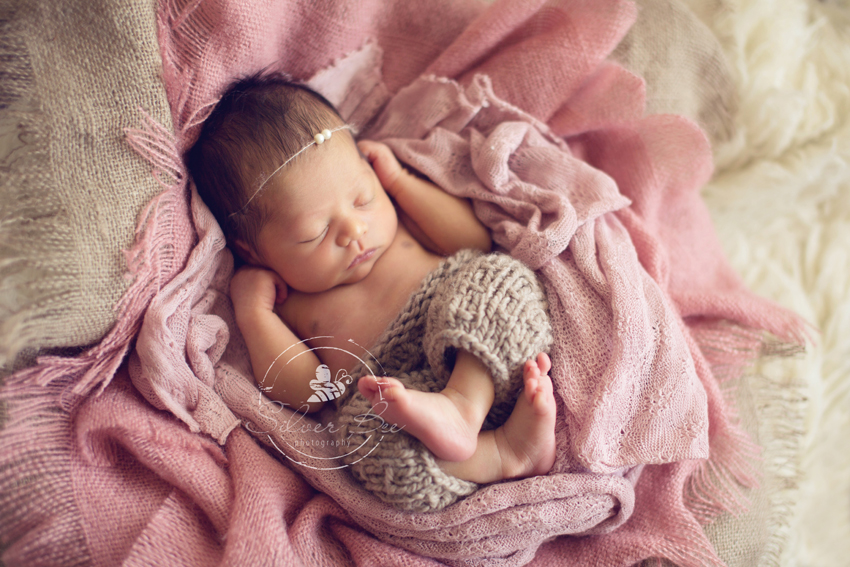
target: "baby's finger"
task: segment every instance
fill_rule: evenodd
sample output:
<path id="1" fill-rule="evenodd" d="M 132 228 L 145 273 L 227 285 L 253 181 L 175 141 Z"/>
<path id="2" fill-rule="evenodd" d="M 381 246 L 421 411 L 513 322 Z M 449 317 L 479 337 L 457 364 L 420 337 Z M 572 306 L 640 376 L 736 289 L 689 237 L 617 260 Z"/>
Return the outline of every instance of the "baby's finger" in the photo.
<path id="1" fill-rule="evenodd" d="M 275 300 L 275 304 L 278 305 L 284 303 L 288 296 L 288 286 L 285 282 L 279 275 L 275 273 L 273 278 L 275 286 L 276 295 Z"/>
<path id="2" fill-rule="evenodd" d="M 371 164 L 379 157 L 380 153 L 386 146 L 377 142 L 366 140 L 357 141 L 358 148 Z"/>
<path id="3" fill-rule="evenodd" d="M 369 162 L 382 185 L 386 190 L 391 191 L 396 181 L 402 173 L 402 168 L 392 151 L 389 147 L 381 143 L 367 140 L 361 140 L 358 144 L 358 146 Z"/>

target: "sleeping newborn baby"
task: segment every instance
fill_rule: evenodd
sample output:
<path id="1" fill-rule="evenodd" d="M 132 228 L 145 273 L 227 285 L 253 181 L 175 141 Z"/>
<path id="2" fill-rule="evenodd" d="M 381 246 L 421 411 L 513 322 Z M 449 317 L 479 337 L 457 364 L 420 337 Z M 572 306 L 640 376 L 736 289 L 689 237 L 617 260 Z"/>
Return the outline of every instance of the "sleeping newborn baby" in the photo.
<path id="1" fill-rule="evenodd" d="M 238 326 L 246 343 L 257 385 L 271 398 L 300 411 L 315 412 L 345 388 L 331 377 L 350 374 L 359 380 L 336 401 L 346 438 L 357 437 L 364 410 L 402 431 L 379 447 L 363 445 L 361 454 L 347 456 L 352 471 L 369 491 L 405 510 L 434 510 L 475 489 L 477 484 L 548 473 L 555 460 L 555 403 L 546 352 L 552 342 L 543 291 L 529 268 L 505 255 L 492 253 L 489 233 L 474 215 L 471 205 L 402 168 L 388 146 L 365 140 L 357 142 L 337 111 L 321 95 L 274 74 L 243 79 L 229 88 L 204 124 L 199 140 L 185 157 L 198 191 L 221 225 L 230 246 L 245 263 L 233 276 L 230 289 Z M 345 348 L 352 343 L 369 347 L 387 376 L 364 365 L 353 367 Z"/>

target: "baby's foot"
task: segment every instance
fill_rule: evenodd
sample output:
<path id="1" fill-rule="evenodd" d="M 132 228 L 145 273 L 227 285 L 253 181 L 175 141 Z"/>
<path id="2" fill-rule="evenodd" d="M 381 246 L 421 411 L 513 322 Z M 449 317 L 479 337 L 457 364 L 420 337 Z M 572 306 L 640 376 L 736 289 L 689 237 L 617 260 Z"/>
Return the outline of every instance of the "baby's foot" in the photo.
<path id="1" fill-rule="evenodd" d="M 495 431 L 496 443 L 501 457 L 503 478 L 520 478 L 548 473 L 555 461 L 556 445 L 554 429 L 556 412 L 552 383 L 548 373 L 551 368 L 551 361 L 545 353 L 540 353 L 536 361 L 528 360 L 524 368 L 524 389 L 507 421 Z"/>
<path id="2" fill-rule="evenodd" d="M 372 403 L 372 413 L 381 417 L 386 424 L 395 425 L 422 441 L 437 458 L 452 461 L 462 461 L 474 455 L 479 431 L 471 428 L 449 396 L 442 393 L 431 393 L 408 389 L 397 379 L 389 377 L 363 376 L 357 383 L 360 393 Z"/>

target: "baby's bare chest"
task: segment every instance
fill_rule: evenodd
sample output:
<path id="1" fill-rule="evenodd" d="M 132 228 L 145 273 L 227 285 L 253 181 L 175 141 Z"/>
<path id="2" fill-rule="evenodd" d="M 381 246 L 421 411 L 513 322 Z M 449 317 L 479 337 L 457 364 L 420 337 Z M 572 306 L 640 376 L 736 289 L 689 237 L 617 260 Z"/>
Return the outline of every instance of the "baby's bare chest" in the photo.
<path id="1" fill-rule="evenodd" d="M 298 335 L 305 340 L 310 341 L 318 337 L 333 337 L 342 342 L 352 341 L 365 347 L 371 346 L 401 308 L 396 308 L 397 297 L 386 298 L 386 293 L 381 294 L 383 301 L 377 299 L 376 294 L 366 293 L 351 286 L 346 286 L 331 293 L 326 293 L 320 298 L 314 297 L 296 298 L 297 304 L 293 306 Z"/>
<path id="2" fill-rule="evenodd" d="M 335 374 L 340 370 L 350 370 L 358 361 L 357 356 L 368 356 L 368 349 L 374 346 L 383 332 L 401 311 L 411 295 L 420 285 L 425 277 L 436 268 L 440 261 L 439 257 L 430 254 L 420 257 L 406 258 L 403 270 L 395 269 L 372 280 L 339 287 L 320 294 L 293 294 L 285 304 L 286 309 L 279 313 L 294 332 L 312 348 L 318 357 Z"/>

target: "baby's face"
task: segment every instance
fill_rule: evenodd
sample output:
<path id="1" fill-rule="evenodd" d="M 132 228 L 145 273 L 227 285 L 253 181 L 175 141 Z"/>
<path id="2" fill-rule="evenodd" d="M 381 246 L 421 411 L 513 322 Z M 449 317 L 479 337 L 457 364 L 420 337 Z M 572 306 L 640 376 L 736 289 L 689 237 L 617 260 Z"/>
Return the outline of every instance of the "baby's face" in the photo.
<path id="1" fill-rule="evenodd" d="M 259 233 L 255 262 L 278 273 L 290 287 L 303 292 L 320 292 L 345 284 L 355 283 L 364 279 L 395 238 L 398 224 L 395 208 L 369 163 L 361 157 L 350 135 L 341 131 L 323 144 L 311 147 L 270 181 L 261 198 L 271 214 L 269 219 Z"/>

